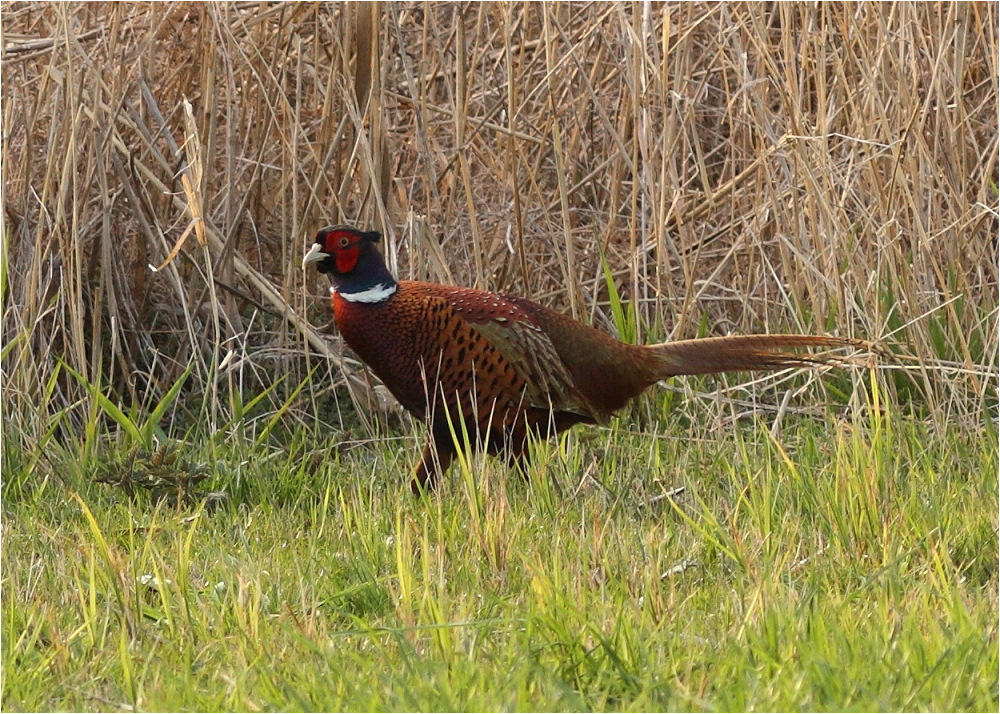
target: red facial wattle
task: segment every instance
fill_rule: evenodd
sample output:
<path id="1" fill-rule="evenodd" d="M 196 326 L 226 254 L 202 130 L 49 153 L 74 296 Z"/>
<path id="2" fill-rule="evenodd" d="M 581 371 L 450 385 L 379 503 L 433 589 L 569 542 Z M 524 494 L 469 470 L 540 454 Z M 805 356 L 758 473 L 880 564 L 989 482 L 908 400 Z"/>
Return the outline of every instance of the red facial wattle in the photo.
<path id="1" fill-rule="evenodd" d="M 357 244 L 352 244 L 345 248 L 339 248 L 334 251 L 336 262 L 337 273 L 346 274 L 354 270 L 357 264 L 359 255 L 359 249 Z"/>

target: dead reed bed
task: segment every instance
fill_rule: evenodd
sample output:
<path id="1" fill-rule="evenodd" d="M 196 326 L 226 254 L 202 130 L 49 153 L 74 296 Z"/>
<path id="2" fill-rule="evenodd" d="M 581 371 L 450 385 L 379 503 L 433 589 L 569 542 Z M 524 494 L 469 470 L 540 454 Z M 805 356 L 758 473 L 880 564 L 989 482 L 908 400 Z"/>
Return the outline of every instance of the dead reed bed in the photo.
<path id="1" fill-rule="evenodd" d="M 879 339 L 896 354 L 897 383 L 934 418 L 980 418 L 996 405 L 997 268 L 997 5 L 990 3 L 782 4 L 734 3 L 64 3 L 19 2 L 3 4 L 3 405 L 8 424 L 29 443 L 50 429 L 54 414 L 67 425 L 84 424 L 93 397 L 68 367 L 124 405 L 153 405 L 189 365 L 195 365 L 177 408 L 217 426 L 255 392 L 286 378 L 268 397 L 276 409 L 314 366 L 340 384 L 364 381 L 330 328 L 324 285 L 299 265 L 308 238 L 320 225 L 345 221 L 384 231 L 386 251 L 400 275 L 520 293 L 610 329 L 602 255 L 641 322 L 641 340 L 782 329 Z M 309 389 L 288 410 L 289 418 L 315 419 L 317 389 Z"/>

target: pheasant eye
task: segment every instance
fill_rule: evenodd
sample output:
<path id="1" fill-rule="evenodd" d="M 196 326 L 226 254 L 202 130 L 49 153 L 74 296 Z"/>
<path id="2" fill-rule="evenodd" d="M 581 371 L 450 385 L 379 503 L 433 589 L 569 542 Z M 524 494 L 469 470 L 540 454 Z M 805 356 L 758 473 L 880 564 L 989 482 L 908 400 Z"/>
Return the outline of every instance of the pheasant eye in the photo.
<path id="1" fill-rule="evenodd" d="M 350 239 L 346 236 L 342 236 L 339 240 L 339 248 L 347 248 L 350 244 Z"/>

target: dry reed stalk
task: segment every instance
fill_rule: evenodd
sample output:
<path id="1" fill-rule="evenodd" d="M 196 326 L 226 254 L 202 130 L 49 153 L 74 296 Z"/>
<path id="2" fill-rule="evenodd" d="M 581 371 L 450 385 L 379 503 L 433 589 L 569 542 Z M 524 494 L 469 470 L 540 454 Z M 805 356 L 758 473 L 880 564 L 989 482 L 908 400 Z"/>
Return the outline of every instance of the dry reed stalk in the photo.
<path id="1" fill-rule="evenodd" d="M 316 354 L 337 366 L 362 402 L 375 398 L 335 341 L 312 326 L 329 323 L 324 288 L 298 265 L 308 235 L 324 222 L 350 221 L 382 229 L 391 261 L 405 277 L 438 279 L 525 294 L 610 328 L 601 256 L 605 255 L 618 289 L 637 306 L 647 338 L 787 328 L 888 339 L 919 359 L 906 369 L 934 418 L 978 418 L 996 405 L 997 283 L 997 6 L 985 3 L 805 4 L 452 4 L 383 3 L 370 5 L 110 4 L 20 2 L 3 5 L 3 225 L 7 274 L 3 309 L 4 409 L 26 433 L 44 431 L 30 415 L 68 410 L 67 423 L 81 424 L 89 398 L 58 370 L 57 359 L 111 388 L 121 402 L 153 403 L 192 359 L 198 365 L 186 400 L 215 423 L 224 420 L 241 391 L 256 392 L 284 373 L 302 379 Z M 325 412 L 315 391 L 289 412 L 307 423 Z M 189 226 L 203 243 L 180 240 Z"/>

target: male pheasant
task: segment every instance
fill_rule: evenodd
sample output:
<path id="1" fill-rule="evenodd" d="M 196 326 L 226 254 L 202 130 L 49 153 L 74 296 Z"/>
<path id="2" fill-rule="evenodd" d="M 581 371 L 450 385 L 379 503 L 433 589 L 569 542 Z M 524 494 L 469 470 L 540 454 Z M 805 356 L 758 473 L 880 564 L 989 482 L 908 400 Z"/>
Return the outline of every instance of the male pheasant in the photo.
<path id="1" fill-rule="evenodd" d="M 502 453 L 512 460 L 524 460 L 528 433 L 553 434 L 578 423 L 601 423 L 655 382 L 672 376 L 780 368 L 826 363 L 825 358 L 779 352 L 787 348 L 831 348 L 862 345 L 857 340 L 801 335 L 755 335 L 698 339 L 643 346 L 625 344 L 600 331 L 523 298 L 465 288 L 394 279 L 375 246 L 381 234 L 343 225 L 322 228 L 302 261 L 330 276 L 334 318 L 344 339 L 410 413 L 429 422 L 429 440 L 414 470 L 412 485 L 415 491 L 432 487 L 457 454 L 454 434 L 466 433 L 493 454 Z"/>

